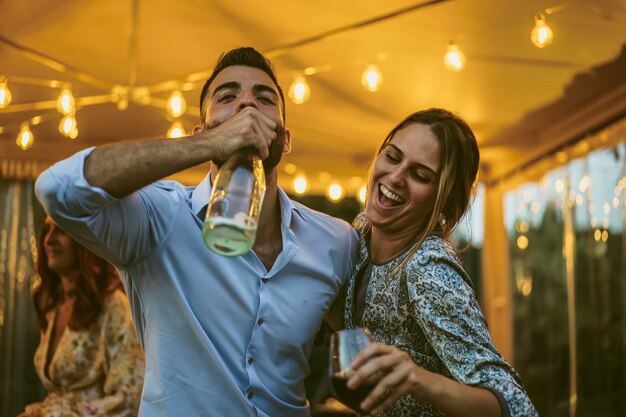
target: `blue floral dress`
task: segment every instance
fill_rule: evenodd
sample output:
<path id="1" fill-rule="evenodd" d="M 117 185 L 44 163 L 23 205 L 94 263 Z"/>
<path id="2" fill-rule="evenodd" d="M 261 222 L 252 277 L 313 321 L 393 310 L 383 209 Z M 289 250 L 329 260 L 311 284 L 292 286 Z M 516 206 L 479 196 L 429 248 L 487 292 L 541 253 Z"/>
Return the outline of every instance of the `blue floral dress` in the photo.
<path id="1" fill-rule="evenodd" d="M 390 275 L 405 259 L 409 251 L 383 265 L 371 264 L 371 274 L 365 294 L 364 306 L 360 322 L 356 322 L 355 307 L 355 286 L 359 273 L 370 261 L 366 237 L 361 231 L 359 251 L 359 262 L 348 283 L 344 314 L 346 328 L 362 326 L 370 329 L 373 337 L 377 342 L 394 345 L 410 354 L 416 364 L 425 369 L 441 374 L 468 385 L 490 389 L 498 397 L 505 416 L 538 416 L 521 384 L 519 376 L 497 351 L 492 341 L 468 276 L 450 243 L 437 236 L 428 237 L 402 270 Z M 378 416 L 390 417 L 411 416 L 444 416 L 427 402 L 420 402 L 406 395 Z M 354 222 L 358 230 L 363 230 L 366 221 L 361 213 Z"/>

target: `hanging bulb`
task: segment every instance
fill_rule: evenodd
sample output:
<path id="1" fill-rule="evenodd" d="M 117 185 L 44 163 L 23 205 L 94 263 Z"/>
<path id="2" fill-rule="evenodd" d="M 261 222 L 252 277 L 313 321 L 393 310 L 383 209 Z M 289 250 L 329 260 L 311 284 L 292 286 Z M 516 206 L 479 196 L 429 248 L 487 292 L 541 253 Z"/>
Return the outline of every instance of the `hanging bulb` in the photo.
<path id="1" fill-rule="evenodd" d="M 291 100 L 296 104 L 301 104 L 309 100 L 310 94 L 310 88 L 304 76 L 298 76 L 291 85 L 289 89 L 288 94 Z"/>
<path id="2" fill-rule="evenodd" d="M 167 132 L 167 137 L 172 139 L 179 138 L 185 136 L 185 131 L 183 126 L 181 122 L 179 121 L 175 121 L 171 126 Z"/>
<path id="3" fill-rule="evenodd" d="M 338 202 L 343 196 L 344 195 L 344 191 L 342 187 L 338 184 L 336 183 L 331 183 L 328 188 L 327 191 L 327 195 L 330 200 L 334 202 Z"/>
<path id="4" fill-rule="evenodd" d="M 358 200 L 361 204 L 365 204 L 367 191 L 367 187 L 366 186 L 362 186 L 359 190 L 357 196 Z"/>
<path id="5" fill-rule="evenodd" d="M 56 107 L 59 112 L 64 115 L 67 115 L 75 112 L 75 100 L 73 94 L 69 88 L 64 88 L 59 96 L 57 100 Z"/>
<path id="6" fill-rule="evenodd" d="M 534 45 L 539 48 L 543 48 L 550 45 L 553 40 L 553 33 L 551 29 L 547 24 L 544 15 L 540 13 L 536 13 L 534 17 L 534 26 L 531 32 L 531 40 Z"/>
<path id="7" fill-rule="evenodd" d="M 305 193 L 307 189 L 308 185 L 305 177 L 303 176 L 299 176 L 294 179 L 293 186 L 296 193 L 296 194 L 301 195 Z"/>
<path id="8" fill-rule="evenodd" d="M 70 114 L 66 115 L 61 119 L 58 128 L 60 133 L 66 137 L 72 139 L 76 139 L 78 132 L 77 127 L 77 123 L 74 112 Z"/>
<path id="9" fill-rule="evenodd" d="M 180 91 L 174 91 L 169 98 L 167 104 L 167 111 L 172 117 L 177 118 L 181 116 L 185 113 L 186 109 L 186 101 Z"/>
<path id="10" fill-rule="evenodd" d="M 8 82 L 5 76 L 0 76 L 0 109 L 4 109 L 5 108 L 11 103 L 12 97 L 11 93 L 8 87 Z"/>
<path id="11" fill-rule="evenodd" d="M 383 81 L 382 74 L 378 68 L 375 64 L 369 64 L 363 73 L 361 79 L 361 83 L 364 88 L 371 92 L 374 92 L 378 90 Z"/>
<path id="12" fill-rule="evenodd" d="M 16 140 L 16 144 L 23 150 L 26 150 L 32 146 L 34 141 L 34 136 L 30 129 L 29 122 L 25 122 L 21 124 L 19 133 Z"/>
<path id="13" fill-rule="evenodd" d="M 465 56 L 458 46 L 451 41 L 448 46 L 447 51 L 444 57 L 444 64 L 447 69 L 454 72 L 459 72 L 464 68 L 466 60 Z"/>

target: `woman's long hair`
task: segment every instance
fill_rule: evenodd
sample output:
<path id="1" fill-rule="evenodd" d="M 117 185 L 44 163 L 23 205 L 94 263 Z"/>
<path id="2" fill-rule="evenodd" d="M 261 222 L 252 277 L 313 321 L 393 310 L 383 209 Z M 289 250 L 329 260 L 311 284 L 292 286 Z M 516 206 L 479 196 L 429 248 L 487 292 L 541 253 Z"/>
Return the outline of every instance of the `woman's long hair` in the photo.
<path id="1" fill-rule="evenodd" d="M 109 294 L 122 287 L 117 273 L 111 264 L 77 243 L 78 261 L 80 276 L 75 285 L 75 299 L 72 313 L 68 325 L 73 330 L 85 329 L 95 322 L 101 313 L 105 299 Z M 47 314 L 57 308 L 63 301 L 64 293 L 60 276 L 50 269 L 48 265 L 48 259 L 44 245 L 45 236 L 49 227 L 44 222 L 38 247 L 39 253 L 37 264 L 40 282 L 35 288 L 32 295 L 38 319 L 39 326 L 42 331 L 46 331 L 48 324 Z"/>

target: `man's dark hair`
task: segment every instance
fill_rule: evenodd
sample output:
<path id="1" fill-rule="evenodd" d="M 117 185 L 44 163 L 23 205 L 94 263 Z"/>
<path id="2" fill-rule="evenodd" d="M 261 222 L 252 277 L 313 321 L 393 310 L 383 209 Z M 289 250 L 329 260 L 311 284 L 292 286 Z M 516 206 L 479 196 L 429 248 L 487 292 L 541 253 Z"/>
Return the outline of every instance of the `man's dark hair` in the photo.
<path id="1" fill-rule="evenodd" d="M 265 72 L 271 79 L 274 83 L 280 95 L 283 119 L 283 123 L 286 117 L 285 112 L 285 103 L 283 91 L 277 81 L 272 63 L 263 55 L 252 47 L 239 47 L 223 54 L 219 57 L 211 75 L 203 86 L 200 98 L 200 102 L 201 114 L 204 120 L 205 110 L 205 98 L 212 82 L 219 73 L 226 68 L 232 66 L 244 66 L 257 68 Z"/>

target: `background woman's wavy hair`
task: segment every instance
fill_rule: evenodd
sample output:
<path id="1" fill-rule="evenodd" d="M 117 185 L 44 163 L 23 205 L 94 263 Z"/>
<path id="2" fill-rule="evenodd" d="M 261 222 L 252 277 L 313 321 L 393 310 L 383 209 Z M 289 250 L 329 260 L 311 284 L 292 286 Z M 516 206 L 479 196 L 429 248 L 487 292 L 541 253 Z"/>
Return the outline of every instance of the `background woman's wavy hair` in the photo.
<path id="1" fill-rule="evenodd" d="M 440 170 L 435 203 L 429 219 L 425 226 L 416 238 L 416 243 L 404 261 L 408 262 L 428 236 L 434 234 L 446 239 L 452 233 L 467 210 L 474 194 L 474 188 L 479 166 L 479 150 L 474 134 L 468 124 L 459 116 L 446 110 L 437 108 L 432 108 L 411 114 L 391 130 L 378 151 L 378 156 L 398 131 L 413 123 L 429 126 L 439 141 L 440 149 Z M 440 221 L 442 214 L 444 221 Z"/>
<path id="2" fill-rule="evenodd" d="M 71 330 L 78 330 L 85 329 L 95 322 L 101 313 L 106 296 L 118 289 L 122 289 L 121 282 L 113 266 L 81 245 L 77 244 L 78 261 L 81 278 L 76 282 L 75 293 L 75 298 L 72 315 L 68 324 Z M 32 296 L 37 314 L 39 327 L 43 332 L 47 328 L 48 322 L 46 315 L 55 309 L 63 300 L 64 292 L 60 276 L 48 267 L 48 260 L 44 245 L 44 237 L 49 227 L 44 223 L 39 241 L 37 267 L 41 280 L 39 284 L 34 290 Z"/>

